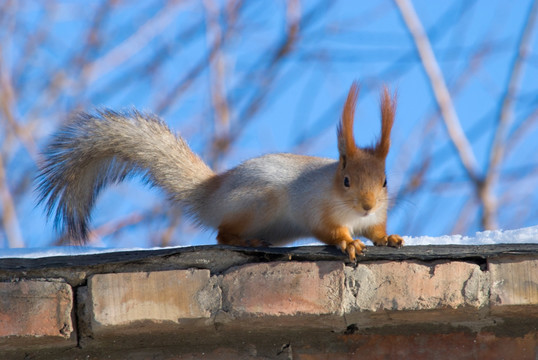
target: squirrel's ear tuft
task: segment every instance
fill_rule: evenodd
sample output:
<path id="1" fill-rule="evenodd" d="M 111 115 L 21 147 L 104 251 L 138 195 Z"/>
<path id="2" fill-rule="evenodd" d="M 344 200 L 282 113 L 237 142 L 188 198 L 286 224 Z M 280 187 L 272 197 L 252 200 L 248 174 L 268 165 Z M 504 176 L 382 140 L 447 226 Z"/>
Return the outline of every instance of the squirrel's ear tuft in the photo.
<path id="1" fill-rule="evenodd" d="M 351 85 L 342 114 L 341 121 L 337 129 L 338 141 L 338 148 L 341 160 L 345 161 L 345 159 L 356 154 L 359 149 L 356 145 L 353 134 L 354 115 L 359 89 L 358 83 L 355 80 Z M 343 165 L 345 168 L 345 163 Z"/>
<path id="2" fill-rule="evenodd" d="M 380 96 L 381 124 L 381 136 L 378 142 L 375 147 L 374 152 L 375 155 L 380 158 L 385 159 L 388 154 L 390 146 L 390 137 L 395 115 L 396 107 L 396 93 L 391 97 L 388 87 L 385 86 Z"/>

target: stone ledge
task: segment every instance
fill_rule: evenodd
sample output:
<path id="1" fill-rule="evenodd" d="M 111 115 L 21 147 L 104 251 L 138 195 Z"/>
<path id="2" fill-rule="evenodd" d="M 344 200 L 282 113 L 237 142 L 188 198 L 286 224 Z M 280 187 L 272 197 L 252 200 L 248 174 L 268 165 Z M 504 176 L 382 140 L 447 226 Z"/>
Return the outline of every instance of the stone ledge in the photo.
<path id="1" fill-rule="evenodd" d="M 35 267 L 14 269 L 14 259 L 0 259 L 0 279 L 24 279 L 20 281 L 0 283 L 0 353 L 7 351 L 15 358 L 22 354 L 35 354 L 38 345 L 43 359 L 70 358 L 127 351 L 131 354 L 140 354 L 150 348 L 161 354 L 192 355 L 202 348 L 209 354 L 243 354 L 239 357 L 249 358 L 253 354 L 285 354 L 290 351 L 298 358 L 313 358 L 328 351 L 338 357 L 342 348 L 358 353 L 370 343 L 390 352 L 390 346 L 379 341 L 416 341 L 416 334 L 427 335 L 431 345 L 445 338 L 455 346 L 463 333 L 462 344 L 471 344 L 469 340 L 513 346 L 519 341 L 529 349 L 525 354 L 535 356 L 538 343 L 538 245 L 513 246 L 494 249 L 490 247 L 474 253 L 463 247 L 457 247 L 453 257 L 447 250 L 451 247 L 407 247 L 403 254 L 397 249 L 373 249 L 356 264 L 348 264 L 345 257 L 325 247 L 272 249 L 268 251 L 214 246 L 195 251 L 191 248 L 166 250 L 164 255 L 150 251 L 147 260 L 138 252 L 127 261 L 118 258 L 112 262 L 89 265 L 62 265 L 57 257 L 41 270 Z M 479 354 L 479 345 L 473 345 L 475 354 Z M 76 260 L 65 257 L 68 264 Z M 316 250 L 322 250 L 317 260 Z M 72 287 L 76 289 L 74 301 Z M 294 343 L 287 347 L 286 341 Z"/>

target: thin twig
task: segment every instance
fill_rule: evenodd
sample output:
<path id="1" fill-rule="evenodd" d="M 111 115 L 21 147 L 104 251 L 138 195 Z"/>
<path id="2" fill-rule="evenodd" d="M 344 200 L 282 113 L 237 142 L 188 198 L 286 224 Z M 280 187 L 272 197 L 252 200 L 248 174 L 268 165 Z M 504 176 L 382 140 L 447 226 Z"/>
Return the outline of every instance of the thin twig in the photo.
<path id="1" fill-rule="evenodd" d="M 238 117 L 239 121 L 235 125 L 227 141 L 233 143 L 238 139 L 248 124 L 254 117 L 262 107 L 268 96 L 277 77 L 278 71 L 283 64 L 283 60 L 296 50 L 297 44 L 299 41 L 300 34 L 319 14 L 322 9 L 327 5 L 321 2 L 302 17 L 301 18 L 300 3 L 298 0 L 291 0 L 287 2 L 286 13 L 286 29 L 285 34 L 276 48 L 271 50 L 271 55 L 267 56 L 262 56 L 269 58 L 263 71 L 257 77 L 250 74 L 244 77 L 243 82 L 248 82 L 250 78 L 259 78 L 258 86 L 254 88 L 253 94 L 248 101 L 247 105 L 239 113 Z M 265 59 L 261 59 L 260 62 L 265 62 Z M 332 6 L 330 2 L 328 6 Z"/>
<path id="2" fill-rule="evenodd" d="M 215 48 L 215 55 L 210 61 L 209 65 L 210 85 L 210 90 L 212 105 L 212 111 L 214 123 L 214 133 L 211 145 L 211 149 L 209 165 L 218 172 L 219 166 L 220 154 L 226 151 L 226 147 L 231 145 L 225 140 L 229 138 L 230 126 L 230 105 L 226 97 L 225 77 L 226 65 L 222 51 L 223 31 L 219 23 L 219 9 L 213 1 L 205 0 L 203 2 L 206 11 L 207 23 L 206 35 L 208 39 L 207 42 Z"/>
<path id="3" fill-rule="evenodd" d="M 185 6 L 184 2 L 175 0 L 170 2 L 158 13 L 145 23 L 139 27 L 137 31 L 123 42 L 119 44 L 103 56 L 88 64 L 83 70 L 84 77 L 87 77 L 90 84 L 101 78 L 108 73 L 118 67 L 123 63 L 139 52 L 146 46 L 172 23 L 181 9 Z"/>

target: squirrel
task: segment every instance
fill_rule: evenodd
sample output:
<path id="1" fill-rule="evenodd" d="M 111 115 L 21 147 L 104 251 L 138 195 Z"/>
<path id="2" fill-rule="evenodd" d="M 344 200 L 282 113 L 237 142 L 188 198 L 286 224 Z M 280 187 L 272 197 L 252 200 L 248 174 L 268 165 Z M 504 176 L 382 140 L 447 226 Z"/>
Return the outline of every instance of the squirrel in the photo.
<path id="1" fill-rule="evenodd" d="M 120 182 L 130 175 L 141 173 L 148 182 L 165 190 L 172 201 L 180 205 L 201 227 L 217 229 L 217 243 L 238 246 L 278 246 L 302 237 L 314 237 L 326 244 L 339 247 L 353 261 L 365 248 L 365 244 L 351 235 L 364 236 L 378 246 L 401 247 L 404 239 L 398 235 L 387 235 L 386 226 L 388 199 L 385 162 L 390 146 L 390 136 L 396 109 L 396 101 L 385 86 L 380 97 L 381 119 L 381 136 L 373 147 L 360 148 L 356 145 L 353 134 L 354 114 L 358 93 L 358 82 L 352 82 L 337 130 L 339 160 L 283 153 L 270 154 L 250 159 L 225 172 L 217 174 L 193 152 L 182 137 L 175 135 L 159 117 L 134 110 L 120 112 L 104 109 L 78 113 L 61 128 L 45 151 L 37 183 L 38 203 L 44 203 L 49 217 L 55 212 L 56 227 L 67 230 L 68 237 L 82 242 L 88 238 L 90 212 L 101 189 L 111 183 Z"/>

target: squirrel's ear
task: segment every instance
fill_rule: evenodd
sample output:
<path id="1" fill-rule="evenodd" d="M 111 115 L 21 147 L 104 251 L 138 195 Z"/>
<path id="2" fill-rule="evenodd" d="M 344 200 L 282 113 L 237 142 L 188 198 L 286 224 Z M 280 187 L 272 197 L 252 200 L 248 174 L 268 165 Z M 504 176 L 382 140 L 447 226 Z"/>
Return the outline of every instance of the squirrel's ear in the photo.
<path id="1" fill-rule="evenodd" d="M 385 159 L 388 154 L 390 146 L 390 135 L 394 120 L 396 108 L 396 95 L 391 96 L 388 88 L 384 87 L 383 91 L 381 92 L 380 99 L 381 121 L 381 136 L 378 142 L 375 147 L 374 152 L 375 155 L 380 158 Z"/>
<path id="2" fill-rule="evenodd" d="M 355 155 L 358 151 L 353 135 L 354 113 L 359 90 L 358 84 L 355 80 L 351 85 L 342 114 L 341 121 L 337 128 L 338 144 L 338 148 L 340 156 L 340 160 L 342 168 L 345 168 L 347 158 Z"/>

